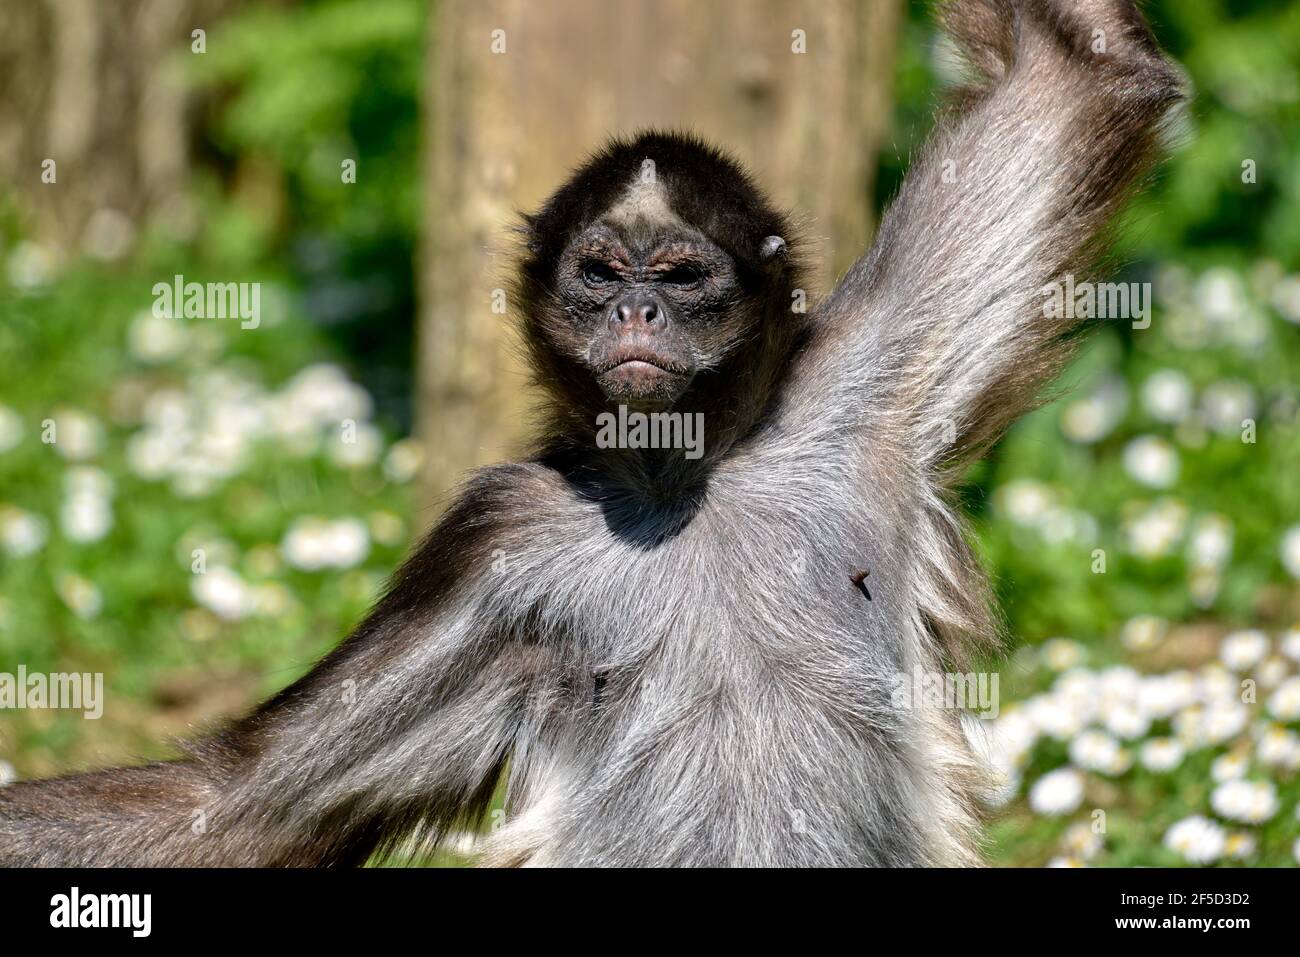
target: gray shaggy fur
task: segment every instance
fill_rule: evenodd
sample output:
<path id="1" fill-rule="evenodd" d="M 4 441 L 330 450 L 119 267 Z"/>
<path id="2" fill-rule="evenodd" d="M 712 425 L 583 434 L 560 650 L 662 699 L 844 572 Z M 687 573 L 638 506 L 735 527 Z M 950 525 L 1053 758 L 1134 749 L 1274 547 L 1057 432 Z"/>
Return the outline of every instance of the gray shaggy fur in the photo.
<path id="1" fill-rule="evenodd" d="M 946 25 L 976 72 L 913 167 L 872 248 L 816 311 L 737 342 L 756 350 L 734 374 L 699 381 L 719 389 L 704 460 L 591 448 L 589 412 L 567 390 L 583 388 L 547 349 L 546 272 L 566 238 L 564 217 L 591 220 L 595 199 L 560 195 L 529 223 L 533 278 L 520 281 L 537 360 L 558 401 L 534 458 L 478 472 L 360 629 L 305 678 L 226 731 L 194 744 L 184 760 L 0 788 L 0 864 L 346 865 L 414 839 L 433 845 L 459 823 L 478 821 L 502 772 L 508 775 L 508 815 L 486 841 L 486 863 L 572 865 L 958 865 L 978 863 L 974 801 L 979 776 L 954 711 L 898 708 L 891 701 L 892 677 L 915 666 L 938 672 L 997 642 L 985 585 L 946 492 L 957 474 L 1027 408 L 1069 355 L 1074 323 L 1043 319 L 1041 287 L 1068 271 L 1084 277 L 1103 227 L 1156 157 L 1160 122 L 1180 96 L 1180 81 L 1128 0 L 962 0 L 946 7 Z M 719 170 L 699 198 L 676 186 L 673 215 L 739 249 L 749 223 L 712 214 L 734 195 L 768 216 L 729 163 L 687 139 L 652 133 L 604 156 L 657 156 L 668 180 L 690 185 L 691 165 Z M 784 308 L 797 274 L 794 247 L 761 306 Z M 850 579 L 867 568 L 870 601 Z M 1094 29 L 1104 30 L 1106 53 L 1093 53 Z M 777 230 L 755 222 L 754 238 Z"/>

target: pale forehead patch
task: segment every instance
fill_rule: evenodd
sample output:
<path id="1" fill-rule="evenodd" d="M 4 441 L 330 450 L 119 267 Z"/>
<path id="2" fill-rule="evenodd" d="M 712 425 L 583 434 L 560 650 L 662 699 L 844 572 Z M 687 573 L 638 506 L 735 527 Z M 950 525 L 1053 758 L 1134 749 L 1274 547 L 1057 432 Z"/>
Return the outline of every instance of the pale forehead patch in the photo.
<path id="1" fill-rule="evenodd" d="M 673 211 L 668 201 L 666 189 L 657 176 L 645 176 L 644 171 L 639 170 L 621 197 L 607 212 L 605 218 L 619 225 L 631 226 L 639 223 L 653 225 L 671 225 L 685 228 L 687 224 Z"/>

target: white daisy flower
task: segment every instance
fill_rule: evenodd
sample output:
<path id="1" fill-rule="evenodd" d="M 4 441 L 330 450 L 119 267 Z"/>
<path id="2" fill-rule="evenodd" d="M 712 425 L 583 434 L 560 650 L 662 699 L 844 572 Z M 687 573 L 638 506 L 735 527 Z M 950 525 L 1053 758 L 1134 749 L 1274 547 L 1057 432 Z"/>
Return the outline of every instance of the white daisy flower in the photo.
<path id="1" fill-rule="evenodd" d="M 1266 689 L 1277 689 L 1287 678 L 1290 671 L 1290 666 L 1286 659 L 1276 655 L 1271 655 L 1257 667 L 1256 672 L 1258 680 L 1260 686 Z"/>
<path id="2" fill-rule="evenodd" d="M 1038 524 L 1038 530 L 1043 539 L 1050 544 L 1093 543 L 1098 539 L 1098 527 L 1096 519 L 1090 514 L 1081 510 L 1054 506 L 1047 511 Z"/>
<path id="3" fill-rule="evenodd" d="M 241 577 L 230 568 L 219 566 L 193 576 L 191 590 L 196 601 L 225 621 L 240 621 L 255 612 L 256 604 L 254 593 Z"/>
<path id="4" fill-rule="evenodd" d="M 1071 760 L 1080 767 L 1109 775 L 1122 773 L 1131 765 L 1131 758 L 1120 746 L 1117 740 L 1104 732 L 1093 730 L 1086 730 L 1078 735 L 1070 744 L 1069 753 Z"/>
<path id="5" fill-rule="evenodd" d="M 102 469 L 92 466 L 79 465 L 68 468 L 65 474 L 64 485 L 68 494 L 79 494 L 109 497 L 114 493 L 114 483 L 109 474 Z"/>
<path id="6" fill-rule="evenodd" d="M 1243 755 L 1230 753 L 1216 758 L 1211 766 L 1211 776 L 1214 781 L 1220 783 L 1244 778 L 1249 768 L 1249 759 Z"/>
<path id="7" fill-rule="evenodd" d="M 1300 275 L 1289 275 L 1278 280 L 1272 290 L 1271 300 L 1280 315 L 1285 319 L 1293 323 L 1300 323 Z"/>
<path id="8" fill-rule="evenodd" d="M 1245 730 L 1249 720 L 1249 712 L 1245 707 L 1233 702 L 1214 702 L 1206 706 L 1195 706 L 1182 710 L 1173 717 L 1173 728 L 1180 740 L 1189 747 L 1198 748 L 1227 742 Z"/>
<path id="9" fill-rule="evenodd" d="M 296 457 L 305 457 L 315 452 L 320 442 L 320 427 L 311 411 L 305 407 L 294 405 L 292 397 L 284 395 L 272 395 L 263 400 L 268 413 L 270 431 L 278 447 L 284 449 L 287 454 Z"/>
<path id="10" fill-rule="evenodd" d="M 9 281 L 15 288 L 23 290 L 34 290 L 46 285 L 53 278 L 60 266 L 60 257 L 56 250 L 31 241 L 20 241 L 15 245 L 6 262 L 6 268 Z"/>
<path id="11" fill-rule="evenodd" d="M 1300 720 L 1300 675 L 1283 681 L 1268 699 L 1268 709 L 1275 717 L 1284 722 L 1289 722 Z"/>
<path id="12" fill-rule="evenodd" d="M 1219 592 L 1222 582 L 1222 575 L 1217 568 L 1205 566 L 1192 566 L 1188 573 L 1188 590 L 1193 602 L 1198 608 L 1207 609 L 1212 606 Z"/>
<path id="13" fill-rule="evenodd" d="M 1051 638 L 1043 644 L 1041 650 L 1042 658 L 1047 667 L 1054 671 L 1065 671 L 1081 664 L 1086 656 L 1086 652 L 1078 642 L 1065 638 Z"/>
<path id="14" fill-rule="evenodd" d="M 406 534 L 404 522 L 398 515 L 390 511 L 375 511 L 368 516 L 368 523 L 371 536 L 379 544 L 392 547 L 402 544 Z"/>
<path id="15" fill-rule="evenodd" d="M 1229 323 L 1248 306 L 1243 278 L 1229 267 L 1216 267 L 1208 270 L 1197 279 L 1194 288 L 1195 301 L 1203 314 L 1213 322 Z"/>
<path id="16" fill-rule="evenodd" d="M 1106 668 L 1099 674 L 1099 694 L 1105 699 L 1116 701 L 1132 701 L 1138 693 L 1142 682 L 1142 676 L 1134 669 L 1127 666 L 1117 665 Z"/>
<path id="17" fill-rule="evenodd" d="M 1244 860 L 1253 856 L 1257 848 L 1257 842 L 1254 836 L 1248 832 L 1235 832 L 1229 835 L 1225 843 L 1225 856 L 1235 860 Z"/>
<path id="18" fill-rule="evenodd" d="M 1025 713 L 1039 733 L 1060 741 L 1069 740 L 1087 724 L 1088 714 L 1078 704 L 1062 696 L 1049 694 L 1037 696 L 1026 703 Z"/>
<path id="19" fill-rule="evenodd" d="M 1210 744 L 1221 744 L 1244 732 L 1249 720 L 1249 710 L 1236 701 L 1211 704 L 1202 714 L 1203 721 L 1202 728 L 1205 740 Z"/>
<path id="20" fill-rule="evenodd" d="M 1275 816 L 1279 808 L 1275 786 L 1269 781 L 1230 780 L 1218 785 L 1211 794 L 1210 803 L 1215 812 L 1226 819 L 1253 824 L 1261 823 Z"/>
<path id="21" fill-rule="evenodd" d="M 1175 370 L 1163 369 L 1152 373 L 1143 384 L 1141 392 L 1141 403 L 1147 414 L 1158 421 L 1168 424 L 1175 424 L 1184 420 L 1191 411 L 1194 395 L 1192 385 L 1185 375 Z"/>
<path id="22" fill-rule="evenodd" d="M 1052 693 L 1069 700 L 1077 706 L 1084 707 L 1094 702 L 1100 695 L 1099 679 L 1095 673 L 1083 667 L 1074 667 L 1058 676 L 1052 687 Z"/>
<path id="23" fill-rule="evenodd" d="M 141 362 L 150 364 L 166 362 L 184 353 L 189 342 L 188 329 L 180 319 L 153 316 L 152 310 L 144 310 L 134 318 L 128 330 L 128 347 L 131 355 Z"/>
<path id="24" fill-rule="evenodd" d="M 1172 444 L 1158 436 L 1148 435 L 1135 438 L 1126 445 L 1123 454 L 1123 463 L 1126 471 L 1139 483 L 1154 488 L 1167 488 L 1174 484 L 1179 474 L 1179 461 L 1177 452 Z"/>
<path id="25" fill-rule="evenodd" d="M 1257 735 L 1255 755 L 1261 765 L 1291 770 L 1300 769 L 1300 737 L 1293 731 L 1277 726 L 1270 726 Z"/>
<path id="26" fill-rule="evenodd" d="M 1280 649 L 1287 657 L 1296 662 L 1300 662 L 1300 627 L 1288 629 L 1281 637 L 1280 642 Z"/>
<path id="27" fill-rule="evenodd" d="M 85 224 L 81 238 L 81 247 L 90 257 L 107 262 L 115 261 L 126 255 L 134 241 L 136 229 L 130 217 L 121 211 L 110 207 L 100 207 L 93 212 Z"/>
<path id="28" fill-rule="evenodd" d="M 104 441 L 104 430 L 98 420 L 86 413 L 75 409 L 58 409 L 50 416 L 54 425 L 52 436 L 54 449 L 63 458 L 70 461 L 81 461 L 95 456 L 102 448 Z"/>
<path id="29" fill-rule="evenodd" d="M 1189 536 L 1187 551 L 1189 560 L 1194 566 L 1210 568 L 1221 568 L 1226 564 L 1231 553 L 1233 536 L 1233 527 L 1230 521 L 1221 515 L 1208 514 L 1201 517 L 1194 523 Z"/>
<path id="30" fill-rule="evenodd" d="M 331 568 L 348 568 L 359 564 L 369 554 L 370 540 L 365 523 L 356 518 L 345 518 L 332 521 L 309 517 L 296 521 L 286 534 L 281 544 L 281 550 L 287 562 L 294 567 L 309 571 Z"/>
<path id="31" fill-rule="evenodd" d="M 1178 821 L 1169 828 L 1164 837 L 1164 845 L 1173 850 L 1192 863 L 1207 864 L 1216 861 L 1223 855 L 1226 844 L 1226 835 L 1222 827 L 1208 818 L 1198 815 L 1194 815 Z"/>
<path id="32" fill-rule="evenodd" d="M 1285 532 L 1281 541 L 1280 554 L 1284 567 L 1293 578 L 1300 579 L 1300 525 L 1293 525 Z"/>
<path id="33" fill-rule="evenodd" d="M 65 535 L 73 542 L 94 542 L 104 537 L 114 524 L 110 498 L 113 492 L 113 481 L 102 469 L 85 466 L 77 466 L 69 469 L 65 476 L 66 497 L 61 508 L 61 524 Z"/>
<path id="34" fill-rule="evenodd" d="M 1232 381 L 1221 381 L 1208 386 L 1202 396 L 1201 407 L 1207 424 L 1216 432 L 1223 435 L 1240 435 L 1245 420 L 1253 418 L 1256 414 L 1256 400 L 1253 388 L 1248 383 Z"/>
<path id="35" fill-rule="evenodd" d="M 1197 677 L 1198 698 L 1208 704 L 1231 704 L 1239 701 L 1241 684 L 1238 676 L 1218 662 L 1211 662 L 1201 668 Z"/>
<path id="36" fill-rule="evenodd" d="M 98 541 L 106 536 L 114 524 L 114 518 L 110 502 L 106 497 L 90 494 L 79 493 L 69 496 L 60 507 L 60 524 L 65 536 L 71 541 L 81 543 L 90 543 Z"/>
<path id="37" fill-rule="evenodd" d="M 1053 869 L 1062 868 L 1081 868 L 1086 866 L 1083 861 L 1075 857 L 1063 856 L 1058 856 L 1051 859 L 1046 866 Z"/>
<path id="38" fill-rule="evenodd" d="M 1128 402 L 1127 388 L 1123 379 L 1117 376 L 1110 376 L 1101 382 L 1090 395 L 1069 403 L 1062 412 L 1061 429 L 1064 435 L 1073 442 L 1084 444 L 1095 443 L 1111 433 L 1123 418 Z"/>
<path id="39" fill-rule="evenodd" d="M 1129 551 L 1147 560 L 1164 557 L 1169 554 L 1186 532 L 1187 507 L 1177 500 L 1164 498 L 1125 517 L 1124 530 Z"/>
<path id="40" fill-rule="evenodd" d="M 418 474 L 424 458 L 423 445 L 415 439 L 407 438 L 394 443 L 384 459 L 383 468 L 384 473 L 389 480 L 398 483 L 405 483 L 415 478 Z"/>
<path id="41" fill-rule="evenodd" d="M 1074 768 L 1064 767 L 1047 773 L 1037 781 L 1030 790 L 1028 798 L 1030 806 L 1036 813 L 1046 816 L 1059 816 L 1071 813 L 1079 807 L 1083 799 L 1084 783 L 1082 774 Z"/>
<path id="42" fill-rule="evenodd" d="M 1164 619 L 1151 615 L 1139 615 L 1128 620 L 1121 629 L 1120 639 L 1125 648 L 1135 651 L 1145 651 L 1155 647 L 1163 638 L 1167 629 L 1167 624 Z"/>
<path id="43" fill-rule="evenodd" d="M 1055 503 L 1055 496 L 1050 488 L 1041 482 L 1029 479 L 1018 479 L 1000 487 L 994 495 L 995 505 L 1017 525 L 1028 527 L 1036 526 L 1042 518 Z"/>
<path id="44" fill-rule="evenodd" d="M 383 445 L 382 436 L 378 428 L 368 422 L 354 423 L 354 428 L 345 432 L 341 430 L 326 444 L 330 459 L 337 466 L 343 468 L 358 468 L 372 465 L 379 460 Z"/>
<path id="45" fill-rule="evenodd" d="M 1095 857 L 1103 848 L 1103 841 L 1101 835 L 1095 832 L 1089 823 L 1081 821 L 1070 825 L 1065 832 L 1062 839 L 1062 847 L 1072 857 L 1084 860 L 1089 860 Z"/>
<path id="46" fill-rule="evenodd" d="M 320 426 L 334 426 L 347 419 L 359 421 L 370 417 L 374 403 L 363 387 L 351 381 L 340 367 L 325 363 L 308 366 L 292 378 L 281 393 L 291 398 L 292 403 L 307 411 Z"/>
<path id="47" fill-rule="evenodd" d="M 1181 670 L 1144 678 L 1138 693 L 1138 705 L 1143 711 L 1154 719 L 1166 719 L 1183 709 L 1189 707 L 1196 699 L 1198 692 L 1197 682 L 1190 672 Z"/>
<path id="48" fill-rule="evenodd" d="M 1140 754 L 1140 760 L 1142 765 L 1149 770 L 1159 773 L 1170 771 L 1176 768 L 1182 761 L 1185 755 L 1185 747 L 1176 740 L 1171 738 L 1154 738 L 1143 745 Z"/>
<path id="49" fill-rule="evenodd" d="M 96 618 L 103 609 L 103 599 L 100 590 L 89 580 L 77 574 L 68 573 L 59 576 L 55 584 L 56 591 L 64 603 L 77 617 L 88 620 Z"/>
<path id="50" fill-rule="evenodd" d="M 177 466 L 188 445 L 188 438 L 181 434 L 146 430 L 133 434 L 128 440 L 126 452 L 128 468 L 137 476 L 152 481 L 164 478 Z"/>
<path id="51" fill-rule="evenodd" d="M 45 545 L 48 538 L 48 525 L 41 516 L 16 507 L 4 505 L 0 507 L 0 543 L 6 554 L 16 558 L 28 556 L 38 551 Z"/>
<path id="52" fill-rule="evenodd" d="M 1227 667 L 1240 674 L 1248 671 L 1261 661 L 1269 653 L 1269 640 L 1266 634 L 1259 630 L 1252 629 L 1232 632 L 1225 637 L 1220 647 L 1220 659 Z"/>
<path id="53" fill-rule="evenodd" d="M 7 452 L 16 446 L 22 439 L 24 432 L 22 419 L 15 411 L 7 406 L 0 405 L 0 453 Z"/>
<path id="54" fill-rule="evenodd" d="M 1105 726 L 1112 734 L 1123 740 L 1130 741 L 1145 736 L 1150 729 L 1151 718 L 1135 704 L 1123 703 L 1109 706 L 1103 709 Z"/>

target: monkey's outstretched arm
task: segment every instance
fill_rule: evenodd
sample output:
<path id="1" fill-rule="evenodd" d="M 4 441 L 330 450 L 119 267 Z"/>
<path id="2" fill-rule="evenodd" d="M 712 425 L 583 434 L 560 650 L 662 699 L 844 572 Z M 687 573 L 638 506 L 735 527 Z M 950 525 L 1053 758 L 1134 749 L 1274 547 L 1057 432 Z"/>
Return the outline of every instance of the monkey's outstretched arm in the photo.
<path id="1" fill-rule="evenodd" d="M 0 865 L 339 865 L 363 863 L 372 851 L 412 834 L 437 838 L 458 818 L 469 820 L 482 813 L 521 721 L 540 652 L 503 633 L 492 613 L 491 553 L 506 506 L 489 481 L 480 480 L 467 491 L 396 577 L 388 594 L 352 636 L 311 672 L 244 720 L 194 747 L 184 760 L 0 787 Z"/>
<path id="2" fill-rule="evenodd" d="M 1045 287 L 1094 262 L 1102 229 L 1159 154 L 1160 125 L 1182 94 L 1181 74 L 1161 53 L 1133 0 L 957 0 L 945 8 L 946 26 L 979 76 L 918 157 L 882 223 L 874 247 L 849 272 L 821 309 L 816 381 L 841 388 L 840 402 L 860 410 L 877 440 L 925 468 L 967 462 L 1034 403 L 1037 391 L 1068 357 L 1075 320 L 1045 317 Z"/>

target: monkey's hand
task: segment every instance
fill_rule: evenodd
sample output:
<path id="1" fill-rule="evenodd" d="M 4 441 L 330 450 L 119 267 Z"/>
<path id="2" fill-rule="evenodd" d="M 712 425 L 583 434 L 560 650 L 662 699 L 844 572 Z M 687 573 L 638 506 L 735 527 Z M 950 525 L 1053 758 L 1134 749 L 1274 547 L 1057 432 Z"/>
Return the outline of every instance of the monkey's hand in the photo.
<path id="1" fill-rule="evenodd" d="M 1158 158 L 1163 123 L 1182 95 L 1182 73 L 1162 55 L 1133 0 L 957 0 L 946 7 L 946 27 L 978 75 L 978 83 L 960 92 L 956 109 L 939 127 L 915 163 L 882 223 L 875 244 L 826 301 L 819 324 L 821 340 L 808 357 L 819 366 L 815 382 L 835 384 L 838 406 L 855 410 L 871 431 L 873 445 L 920 465 L 923 472 L 967 463 L 1034 403 L 1041 387 L 1065 362 L 1083 316 L 1050 308 L 1056 284 L 1072 289 L 1096 260 L 1102 229 Z"/>
<path id="2" fill-rule="evenodd" d="M 523 717 L 540 650 L 506 637 L 493 614 L 493 546 L 509 545 L 505 527 L 512 468 L 499 468 L 481 474 L 397 575 L 388 593 L 358 630 L 312 672 L 233 727 L 191 747 L 189 759 L 0 787 L 0 866 L 174 865 L 339 865 L 363 863 L 372 852 L 412 835 L 436 841 L 457 818 L 477 824 Z"/>

